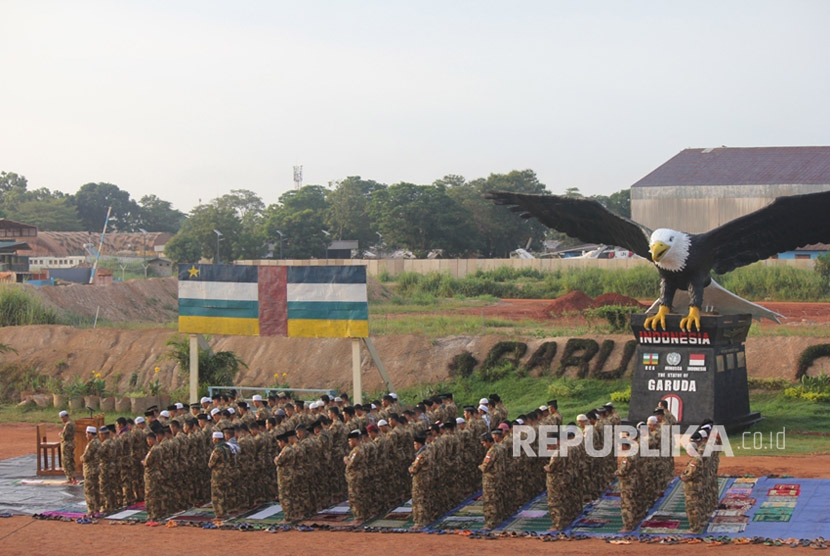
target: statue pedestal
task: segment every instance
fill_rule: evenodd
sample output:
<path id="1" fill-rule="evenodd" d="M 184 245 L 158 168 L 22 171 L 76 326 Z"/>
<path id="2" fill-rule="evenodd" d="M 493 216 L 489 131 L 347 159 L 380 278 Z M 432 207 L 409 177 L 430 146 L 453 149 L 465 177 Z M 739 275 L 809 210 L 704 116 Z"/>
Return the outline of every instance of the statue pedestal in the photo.
<path id="1" fill-rule="evenodd" d="M 681 425 L 696 425 L 708 418 L 730 430 L 740 429 L 761 420 L 760 412 L 750 412 L 744 342 L 751 324 L 751 315 L 701 316 L 701 332 L 682 332 L 679 327 L 682 315 L 670 315 L 666 317 L 667 331 L 644 330 L 645 314 L 632 314 L 631 327 L 637 342 L 636 361 L 632 378 L 631 397 L 628 422 L 633 423 L 647 420 L 660 400 L 667 400 L 671 411 Z"/>

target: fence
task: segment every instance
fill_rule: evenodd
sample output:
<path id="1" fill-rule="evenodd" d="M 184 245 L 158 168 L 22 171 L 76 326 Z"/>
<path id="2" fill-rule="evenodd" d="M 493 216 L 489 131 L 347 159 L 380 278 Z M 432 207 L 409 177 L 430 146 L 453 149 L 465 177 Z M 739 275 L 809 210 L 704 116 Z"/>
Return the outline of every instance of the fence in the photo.
<path id="1" fill-rule="evenodd" d="M 245 391 L 251 394 L 260 394 L 267 398 L 268 394 L 281 392 L 290 393 L 303 393 L 314 394 L 318 397 L 324 394 L 334 397 L 338 395 L 336 390 L 322 389 L 283 388 L 243 387 L 233 386 L 208 386 L 209 397 L 212 397 L 214 393 L 226 393 L 231 390 L 235 390 L 245 398 L 250 400 L 250 396 L 244 396 Z"/>

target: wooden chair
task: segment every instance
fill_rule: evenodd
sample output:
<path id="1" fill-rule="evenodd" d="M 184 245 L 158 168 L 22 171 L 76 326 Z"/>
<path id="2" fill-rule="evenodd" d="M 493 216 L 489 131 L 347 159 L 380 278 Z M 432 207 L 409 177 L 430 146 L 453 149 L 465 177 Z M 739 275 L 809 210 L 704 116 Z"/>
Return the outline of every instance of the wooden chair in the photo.
<path id="1" fill-rule="evenodd" d="M 61 450 L 61 442 L 47 442 L 45 433 L 41 434 L 41 426 L 37 425 L 37 475 L 64 475 L 64 471 L 62 467 Z"/>

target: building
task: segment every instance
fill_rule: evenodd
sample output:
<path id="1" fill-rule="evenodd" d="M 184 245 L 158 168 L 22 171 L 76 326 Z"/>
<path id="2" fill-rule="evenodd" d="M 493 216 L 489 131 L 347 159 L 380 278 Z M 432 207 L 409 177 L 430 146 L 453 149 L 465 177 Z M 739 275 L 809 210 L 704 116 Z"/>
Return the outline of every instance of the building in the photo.
<path id="1" fill-rule="evenodd" d="M 326 259 L 348 259 L 352 258 L 352 253 L 358 250 L 358 240 L 335 240 L 327 247 L 326 254 Z"/>
<path id="2" fill-rule="evenodd" d="M 693 233 L 701 233 L 715 228 L 727 222 L 761 208 L 780 196 L 804 194 L 830 190 L 830 147 L 774 147 L 685 149 L 631 186 L 631 203 L 632 219 L 652 229 L 667 227 Z"/>

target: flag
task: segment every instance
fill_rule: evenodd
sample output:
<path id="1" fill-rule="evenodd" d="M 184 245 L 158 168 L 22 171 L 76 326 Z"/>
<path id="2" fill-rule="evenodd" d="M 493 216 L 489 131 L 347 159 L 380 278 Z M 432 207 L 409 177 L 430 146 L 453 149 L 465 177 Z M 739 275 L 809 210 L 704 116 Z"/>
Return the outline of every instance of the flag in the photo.
<path id="1" fill-rule="evenodd" d="M 368 337 L 368 301 L 366 285 L 366 268 L 362 266 L 256 266 L 179 264 L 179 332 L 188 333 L 304 337 Z"/>
<path id="2" fill-rule="evenodd" d="M 659 365 L 659 353 L 643 353 L 643 365 Z"/>
<path id="3" fill-rule="evenodd" d="M 689 366 L 705 366 L 705 354 L 689 354 Z"/>

